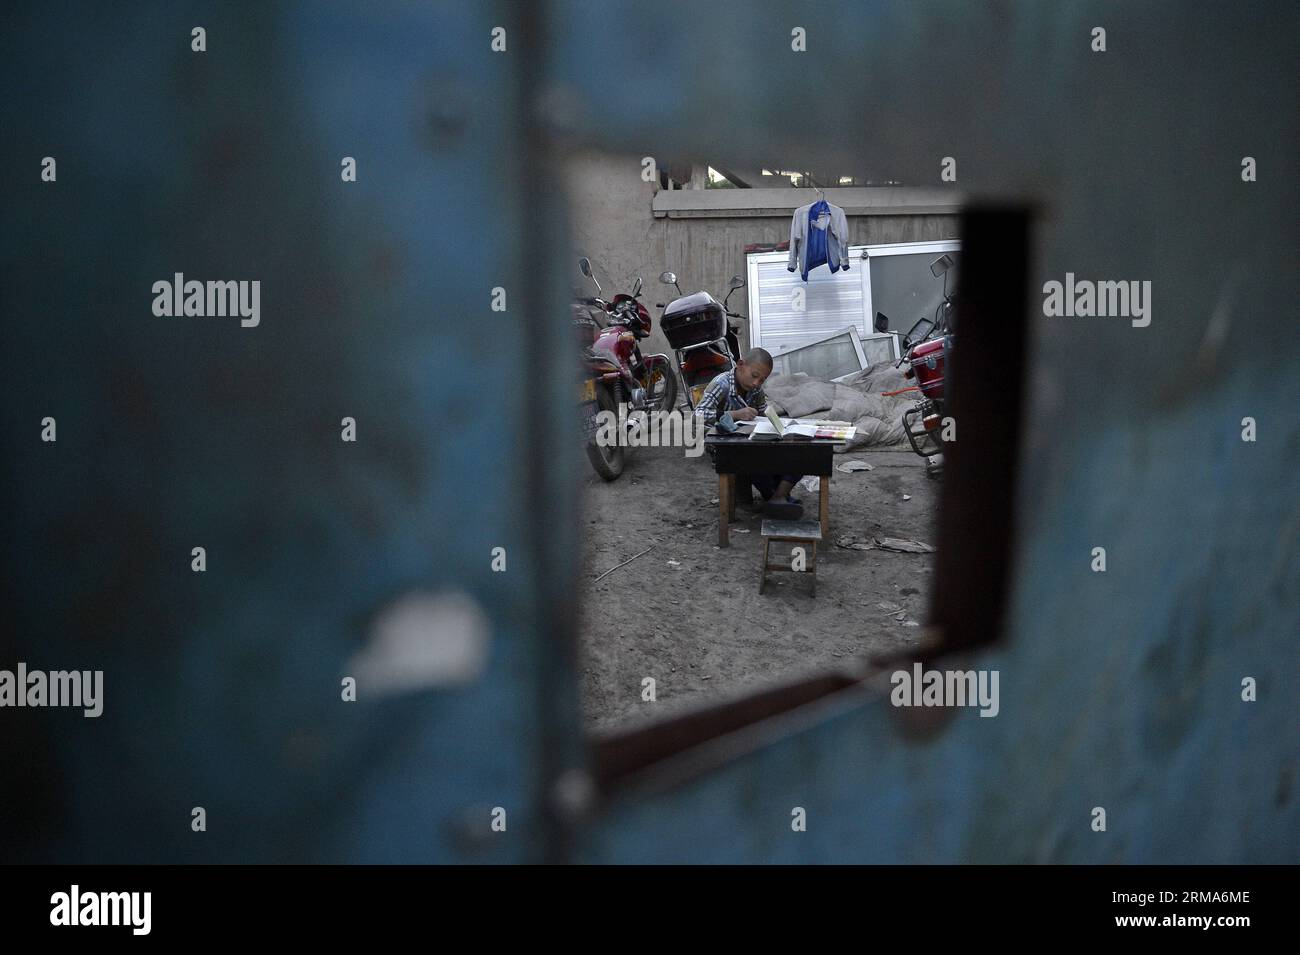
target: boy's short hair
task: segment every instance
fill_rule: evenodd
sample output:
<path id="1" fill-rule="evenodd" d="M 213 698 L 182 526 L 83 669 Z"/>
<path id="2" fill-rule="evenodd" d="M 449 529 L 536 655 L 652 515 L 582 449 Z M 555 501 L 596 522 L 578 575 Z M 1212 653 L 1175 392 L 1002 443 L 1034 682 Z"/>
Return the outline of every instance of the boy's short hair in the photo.
<path id="1" fill-rule="evenodd" d="M 742 360 L 747 364 L 763 366 L 769 369 L 773 369 L 773 359 L 771 355 L 767 350 L 760 347 L 756 347 L 751 349 L 743 355 Z"/>

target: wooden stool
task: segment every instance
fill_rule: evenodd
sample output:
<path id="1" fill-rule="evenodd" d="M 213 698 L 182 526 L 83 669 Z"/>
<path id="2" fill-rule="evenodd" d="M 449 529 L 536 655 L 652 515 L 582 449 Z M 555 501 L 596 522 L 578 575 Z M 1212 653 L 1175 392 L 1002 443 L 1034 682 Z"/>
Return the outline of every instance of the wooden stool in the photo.
<path id="1" fill-rule="evenodd" d="M 768 570 L 779 570 L 797 572 L 788 564 L 769 564 L 769 545 L 771 541 L 811 544 L 811 558 L 806 573 L 811 573 L 811 595 L 815 597 L 816 585 L 816 565 L 817 543 L 823 538 L 820 521 L 789 521 L 766 518 L 762 521 L 761 534 L 763 541 L 762 572 L 760 580 L 759 594 L 764 592 Z"/>

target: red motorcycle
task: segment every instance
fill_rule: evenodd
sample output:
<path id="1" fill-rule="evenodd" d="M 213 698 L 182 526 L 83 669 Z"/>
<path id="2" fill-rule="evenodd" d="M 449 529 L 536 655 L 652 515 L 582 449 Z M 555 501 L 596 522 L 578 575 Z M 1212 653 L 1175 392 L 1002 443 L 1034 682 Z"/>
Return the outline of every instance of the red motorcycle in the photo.
<path id="1" fill-rule="evenodd" d="M 584 360 L 590 375 L 584 383 L 582 399 L 589 407 L 594 403 L 589 420 L 598 412 L 610 411 L 621 423 L 615 442 L 598 442 L 596 429 L 590 429 L 586 449 L 593 467 L 604 480 L 614 481 L 624 470 L 627 446 L 621 439 L 628 411 L 671 411 L 677 402 L 677 382 L 667 356 L 662 354 L 642 355 L 638 343 L 650 334 L 652 327 L 650 314 L 638 300 L 642 289 L 642 279 L 637 277 L 630 294 L 618 293 L 610 302 L 600 298 L 604 291 L 594 276 L 590 260 L 584 256 L 578 261 L 582 273 L 596 285 L 598 297 L 582 301 L 606 314 L 605 326 L 594 332 L 593 342 L 584 350 Z"/>
<path id="2" fill-rule="evenodd" d="M 943 300 L 936 309 L 933 319 L 923 317 L 908 331 L 902 343 L 903 356 L 897 364 L 908 363 L 908 368 L 903 372 L 904 378 L 916 381 L 920 396 L 915 404 L 903 413 L 902 420 L 904 430 L 915 453 L 927 459 L 928 464 L 937 464 L 944 449 L 942 427 L 945 414 L 945 366 L 955 339 L 953 332 L 954 303 L 946 287 L 946 275 L 955 263 L 946 253 L 930 264 L 932 275 L 945 278 Z"/>

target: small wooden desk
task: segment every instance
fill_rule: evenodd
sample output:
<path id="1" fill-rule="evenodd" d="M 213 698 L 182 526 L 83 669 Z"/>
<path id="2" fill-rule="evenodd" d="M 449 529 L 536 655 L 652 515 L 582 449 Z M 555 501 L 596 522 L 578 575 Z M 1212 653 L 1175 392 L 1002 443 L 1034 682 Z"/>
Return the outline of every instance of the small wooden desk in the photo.
<path id="1" fill-rule="evenodd" d="M 819 516 L 823 538 L 828 534 L 829 506 L 829 480 L 833 470 L 834 449 L 846 442 L 830 439 L 764 440 L 750 440 L 747 434 L 719 435 L 705 436 L 705 447 L 712 453 L 715 470 L 719 476 L 719 547 L 729 547 L 729 522 L 734 519 L 736 474 L 788 474 L 815 475 L 820 477 Z"/>

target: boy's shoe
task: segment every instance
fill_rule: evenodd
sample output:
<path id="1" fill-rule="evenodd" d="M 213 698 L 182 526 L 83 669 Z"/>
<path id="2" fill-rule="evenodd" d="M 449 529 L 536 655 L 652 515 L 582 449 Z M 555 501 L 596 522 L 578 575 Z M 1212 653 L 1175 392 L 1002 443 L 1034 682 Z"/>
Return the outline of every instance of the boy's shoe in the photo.
<path id="1" fill-rule="evenodd" d="M 801 504 L 788 498 L 784 501 L 768 500 L 763 509 L 766 515 L 775 519 L 792 521 L 801 519 L 803 513 L 803 509 Z"/>

